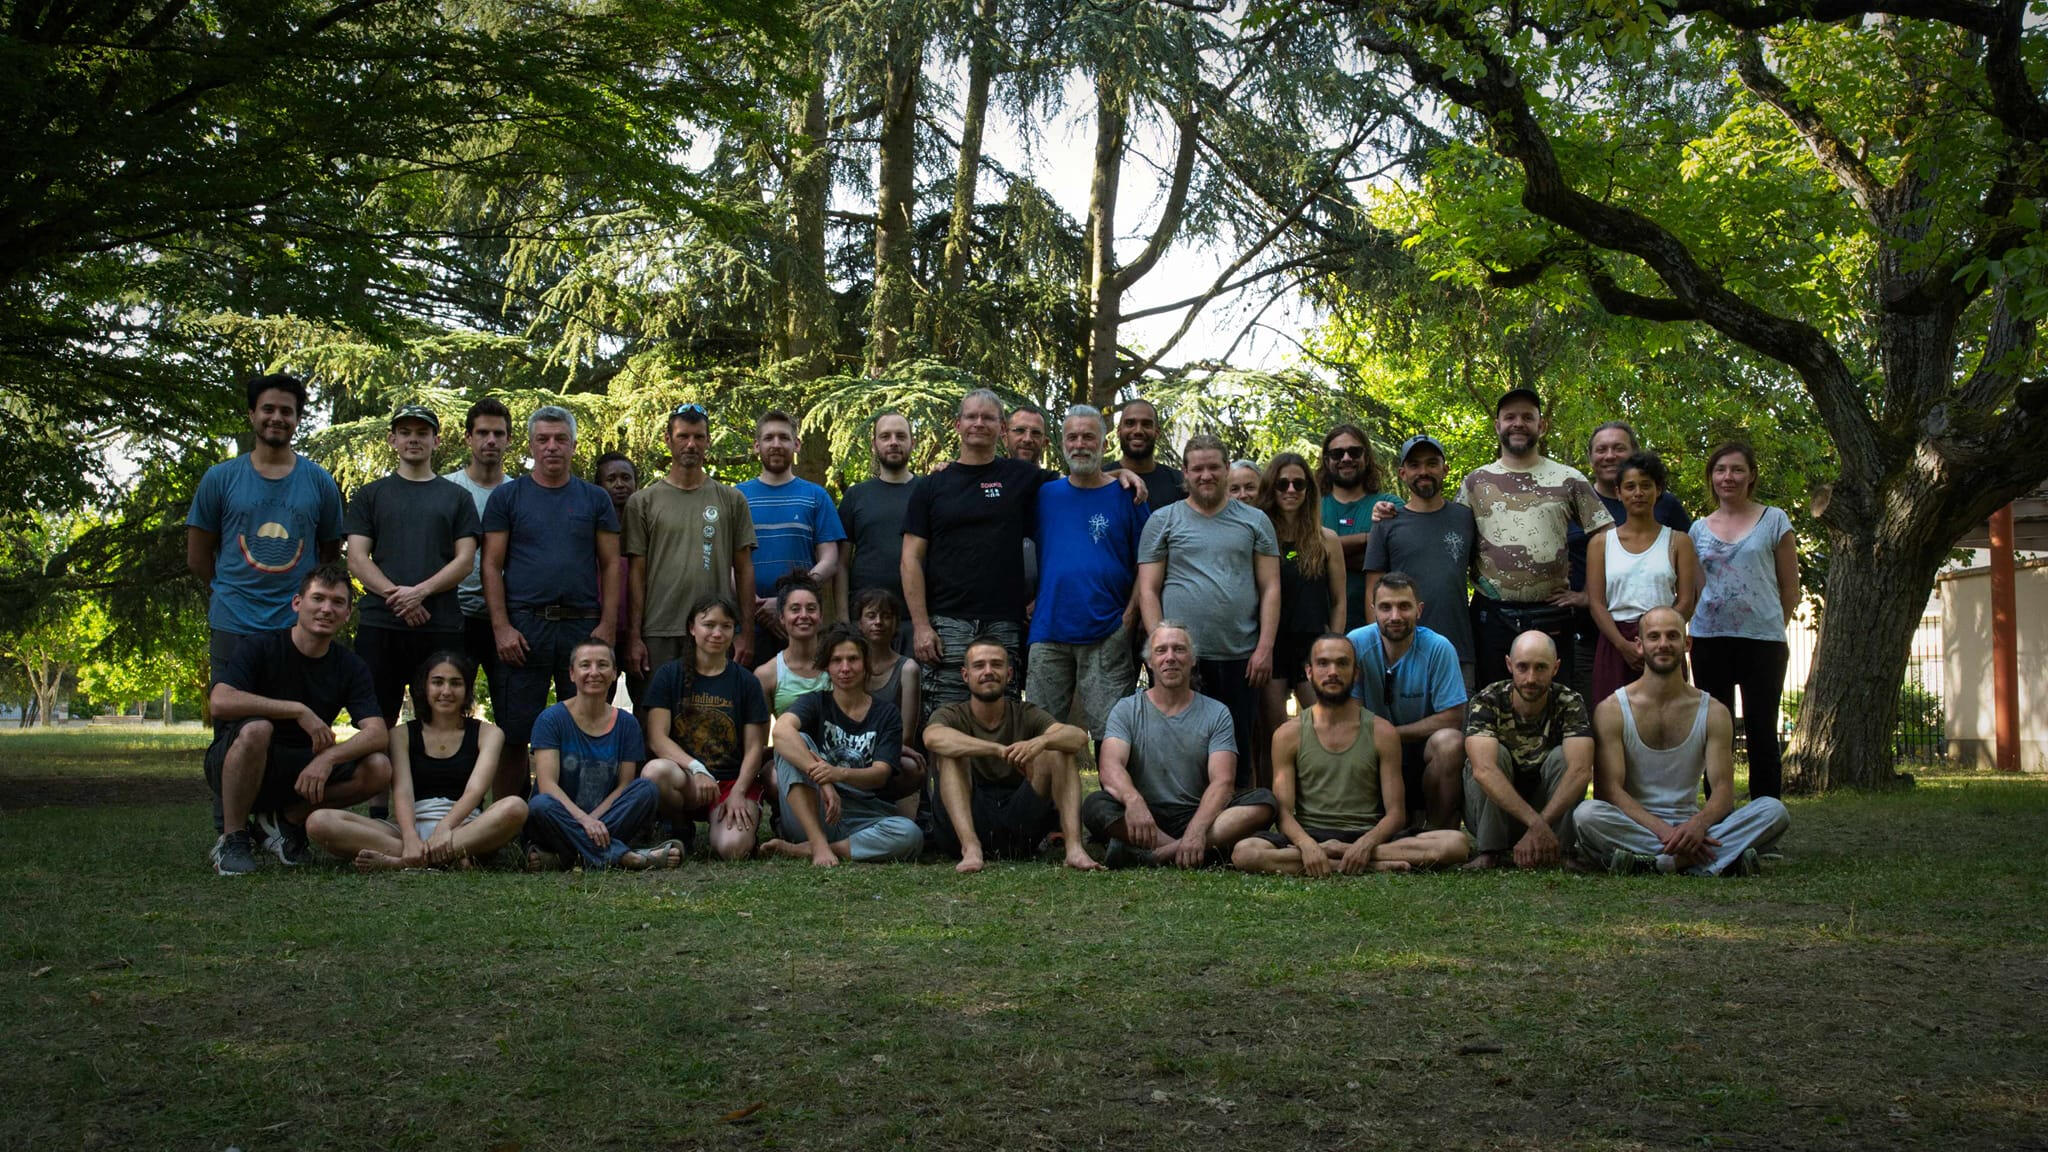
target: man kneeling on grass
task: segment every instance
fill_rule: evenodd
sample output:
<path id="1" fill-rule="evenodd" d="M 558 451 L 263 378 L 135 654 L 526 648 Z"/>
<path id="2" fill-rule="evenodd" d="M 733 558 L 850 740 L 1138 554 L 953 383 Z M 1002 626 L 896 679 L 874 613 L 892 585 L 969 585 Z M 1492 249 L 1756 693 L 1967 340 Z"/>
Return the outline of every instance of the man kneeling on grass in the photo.
<path id="1" fill-rule="evenodd" d="M 1082 871 L 1098 868 L 1081 841 L 1079 771 L 1075 756 L 1088 745 L 1086 730 L 1058 722 L 1040 706 L 1011 699 L 1005 694 L 1012 675 L 1008 652 L 999 638 L 982 635 L 966 644 L 961 673 L 970 699 L 947 704 L 932 715 L 925 732 L 926 748 L 937 765 L 941 805 L 933 820 L 943 847 L 960 854 L 959 873 L 980 872 L 986 853 L 1008 858 L 1030 858 L 1056 826 L 1063 834 L 1066 866 Z"/>
<path id="2" fill-rule="evenodd" d="M 809 859 L 818 867 L 832 867 L 843 859 L 862 863 L 913 860 L 923 847 L 923 835 L 914 821 L 900 814 L 893 801 L 881 797 L 901 770 L 902 718 L 895 702 L 873 696 L 868 689 L 868 645 L 854 627 L 842 622 L 830 626 L 818 645 L 831 688 L 798 696 L 775 722 L 774 744 L 777 754 L 775 775 L 783 837 L 763 843 L 763 853 Z"/>
<path id="3" fill-rule="evenodd" d="M 1453 830 L 1431 830 L 1403 836 L 1406 814 L 1400 735 L 1391 722 L 1366 710 L 1351 694 L 1358 669 L 1354 647 L 1347 637 L 1327 633 L 1312 643 L 1306 666 L 1314 697 L 1312 707 L 1275 733 L 1273 742 L 1274 790 L 1279 809 L 1279 830 L 1249 837 L 1236 844 L 1231 863 L 1245 871 L 1316 876 L 1410 869 L 1460 863 L 1469 855 L 1465 835 Z"/>
<path id="4" fill-rule="evenodd" d="M 252 815 L 265 836 L 264 846 L 288 866 L 303 863 L 307 853 L 306 820 L 315 809 L 345 808 L 382 794 L 391 781 L 386 722 L 380 715 L 368 665 L 333 639 L 349 618 L 354 589 L 345 567 L 331 563 L 308 572 L 291 604 L 298 618 L 291 628 L 245 635 L 224 667 L 216 668 L 209 698 L 216 733 L 205 759 L 206 778 L 221 799 L 222 832 L 210 854 L 217 875 L 239 875 L 256 871 L 255 838 L 249 827 Z M 345 706 L 358 731 L 340 742 L 330 725 Z"/>
<path id="5" fill-rule="evenodd" d="M 493 782 L 503 746 L 503 733 L 496 725 L 471 716 L 476 667 L 461 652 L 441 651 L 428 656 L 410 684 L 416 718 L 393 727 L 389 743 L 393 771 L 391 820 L 375 819 L 342 808 L 315 811 L 307 821 L 309 838 L 331 854 L 352 860 L 359 871 L 450 866 L 493 853 L 517 836 L 527 816 L 527 803 L 517 796 L 506 796 L 485 808 L 485 795 Z"/>
<path id="6" fill-rule="evenodd" d="M 1773 797 L 1755 798 L 1738 809 L 1734 805 L 1731 714 L 1723 704 L 1685 682 L 1683 671 L 1689 640 L 1684 618 L 1671 607 L 1657 607 L 1640 617 L 1638 640 L 1644 670 L 1641 677 L 1598 704 L 1594 717 L 1597 745 L 1596 798 L 1580 803 L 1575 816 L 1580 851 L 1586 858 L 1617 873 L 1644 871 L 1753 875 L 1760 871 L 1759 853 L 1772 847 L 1790 826 L 1785 806 Z M 1697 803 L 1703 773 L 1711 785 L 1706 806 Z"/>
<path id="7" fill-rule="evenodd" d="M 1146 645 L 1146 660 L 1152 671 L 1152 687 L 1120 700 L 1110 711 L 1098 760 L 1102 790 L 1088 795 L 1082 816 L 1092 836 L 1109 841 L 1106 862 L 1113 867 L 1151 863 L 1192 869 L 1228 853 L 1243 838 L 1271 824 L 1277 806 L 1271 792 L 1262 788 L 1236 790 L 1237 749 L 1232 715 L 1221 702 L 1193 691 L 1192 676 L 1198 659 L 1190 632 L 1177 621 L 1161 620 L 1152 630 Z"/>
<path id="8" fill-rule="evenodd" d="M 643 852 L 628 849 L 627 840 L 652 828 L 661 796 L 655 782 L 640 778 L 637 770 L 645 755 L 643 733 L 633 715 L 609 705 L 617 673 L 612 645 L 594 636 L 575 645 L 570 654 L 570 671 L 577 695 L 544 710 L 534 724 L 530 742 L 536 785 L 525 827 L 529 843 L 528 868 L 537 871 L 555 870 L 572 861 L 587 869 L 676 867 L 683 857 L 680 841 L 670 840 Z"/>

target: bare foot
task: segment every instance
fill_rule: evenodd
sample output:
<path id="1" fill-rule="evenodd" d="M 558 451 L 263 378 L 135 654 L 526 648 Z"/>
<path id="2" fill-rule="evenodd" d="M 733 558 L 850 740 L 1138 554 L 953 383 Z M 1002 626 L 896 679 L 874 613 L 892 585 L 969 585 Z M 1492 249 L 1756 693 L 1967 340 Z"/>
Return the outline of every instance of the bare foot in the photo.
<path id="1" fill-rule="evenodd" d="M 399 869 L 405 866 L 400 858 L 370 849 L 363 849 L 355 856 L 354 865 L 357 871 L 366 873 L 375 871 Z"/>
<path id="2" fill-rule="evenodd" d="M 956 872 L 961 874 L 976 873 L 982 870 L 985 866 L 982 854 L 979 849 L 963 850 L 962 860 L 956 865 Z"/>
<path id="3" fill-rule="evenodd" d="M 840 861 L 828 845 L 820 845 L 810 851 L 809 857 L 813 866 L 823 868 L 836 867 Z"/>
<path id="4" fill-rule="evenodd" d="M 1373 865 L 1373 871 L 1403 873 L 1411 871 L 1411 865 L 1408 861 L 1392 860 L 1374 860 Z"/>
<path id="5" fill-rule="evenodd" d="M 544 851 L 536 847 L 529 847 L 526 859 L 526 870 L 530 872 L 547 872 L 561 870 L 561 859 L 556 853 Z"/>
<path id="6" fill-rule="evenodd" d="M 1487 852 L 1481 852 L 1464 864 L 1460 866 L 1460 870 L 1469 871 L 1480 871 L 1506 867 L 1499 853 Z"/>
<path id="7" fill-rule="evenodd" d="M 1086 851 L 1078 846 L 1070 846 L 1065 855 L 1065 866 L 1071 869 L 1082 871 L 1100 870 L 1103 866 L 1088 855 Z"/>
<path id="8" fill-rule="evenodd" d="M 810 855 L 808 848 L 804 845 L 777 838 L 773 838 L 760 844 L 758 848 L 759 853 L 765 856 L 774 856 L 798 859 L 808 859 Z"/>

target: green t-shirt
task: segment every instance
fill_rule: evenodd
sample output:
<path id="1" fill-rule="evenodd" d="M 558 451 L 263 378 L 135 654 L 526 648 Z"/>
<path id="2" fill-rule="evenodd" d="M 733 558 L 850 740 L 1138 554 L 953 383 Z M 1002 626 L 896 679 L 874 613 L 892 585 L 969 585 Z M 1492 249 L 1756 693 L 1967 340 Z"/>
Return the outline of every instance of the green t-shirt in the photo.
<path id="1" fill-rule="evenodd" d="M 1368 534 L 1372 527 L 1372 512 L 1375 505 L 1383 501 L 1402 504 L 1402 497 L 1388 493 L 1372 494 L 1355 501 L 1341 501 L 1326 493 L 1321 498 L 1321 517 L 1323 525 L 1341 537 Z M 1344 630 L 1354 630 L 1373 622 L 1364 599 L 1366 580 L 1361 564 L 1346 563 L 1347 613 Z"/>

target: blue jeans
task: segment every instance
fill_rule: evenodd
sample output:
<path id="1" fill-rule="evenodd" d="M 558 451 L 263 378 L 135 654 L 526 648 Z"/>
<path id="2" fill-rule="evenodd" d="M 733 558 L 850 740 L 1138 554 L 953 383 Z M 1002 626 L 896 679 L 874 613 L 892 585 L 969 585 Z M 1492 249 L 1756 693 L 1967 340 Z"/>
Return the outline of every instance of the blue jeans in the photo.
<path id="1" fill-rule="evenodd" d="M 834 784 L 842 805 L 839 822 L 821 824 L 827 843 L 847 840 L 850 859 L 857 862 L 913 861 L 922 849 L 924 836 L 914 821 L 900 815 L 892 804 L 862 790 Z M 792 812 L 788 796 L 793 788 L 810 788 L 815 792 L 818 786 L 784 757 L 776 757 L 775 782 L 778 794 L 782 837 L 794 843 L 804 843 L 808 837 Z M 817 756 L 815 745 L 807 734 L 802 741 Z"/>
<path id="2" fill-rule="evenodd" d="M 600 819 L 611 835 L 607 847 L 598 848 L 580 823 L 559 800 L 549 794 L 537 793 L 530 799 L 524 828 L 527 839 L 536 847 L 566 856 L 572 854 L 587 870 L 601 870 L 614 866 L 628 852 L 627 839 L 650 826 L 658 807 L 659 793 L 652 780 L 635 779 L 614 801 Z"/>

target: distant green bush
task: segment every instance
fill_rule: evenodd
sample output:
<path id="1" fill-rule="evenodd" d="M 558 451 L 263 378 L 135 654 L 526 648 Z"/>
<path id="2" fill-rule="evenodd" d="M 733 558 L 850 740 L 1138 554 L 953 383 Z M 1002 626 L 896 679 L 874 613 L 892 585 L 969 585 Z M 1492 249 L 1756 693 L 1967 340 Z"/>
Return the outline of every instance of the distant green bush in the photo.
<path id="1" fill-rule="evenodd" d="M 1922 761 L 1942 758 L 1946 753 L 1946 711 L 1941 697 L 1917 680 L 1908 680 L 1901 683 L 1894 730 L 1894 754 L 1902 759 Z M 1781 731 L 1788 736 L 1795 723 L 1804 698 L 1803 689 L 1789 689 L 1781 699 Z"/>

